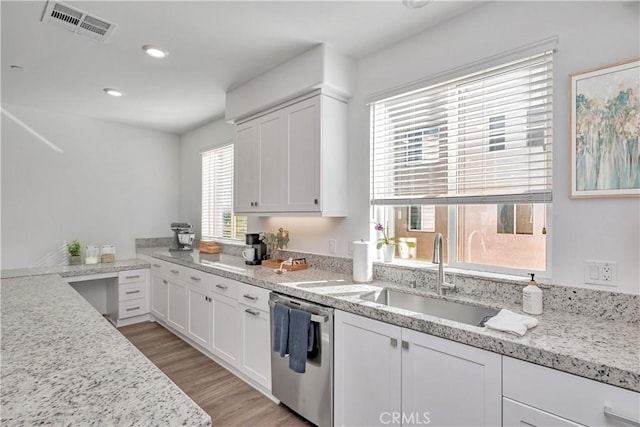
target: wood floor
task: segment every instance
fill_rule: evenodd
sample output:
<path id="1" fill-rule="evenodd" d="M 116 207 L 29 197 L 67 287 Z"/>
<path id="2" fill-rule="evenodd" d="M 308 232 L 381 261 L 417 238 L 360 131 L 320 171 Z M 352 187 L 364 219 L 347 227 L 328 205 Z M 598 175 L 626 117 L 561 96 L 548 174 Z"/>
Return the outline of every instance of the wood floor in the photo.
<path id="1" fill-rule="evenodd" d="M 286 407 L 276 404 L 265 396 L 155 322 L 145 322 L 119 328 L 120 332 L 127 338 L 193 400 L 211 416 L 212 426 L 306 426 L 310 424 Z"/>

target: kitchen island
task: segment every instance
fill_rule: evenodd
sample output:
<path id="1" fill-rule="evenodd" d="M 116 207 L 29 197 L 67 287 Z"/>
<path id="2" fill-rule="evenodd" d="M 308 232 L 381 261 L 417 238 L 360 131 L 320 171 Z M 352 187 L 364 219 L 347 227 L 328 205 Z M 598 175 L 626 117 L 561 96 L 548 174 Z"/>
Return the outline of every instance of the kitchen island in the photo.
<path id="1" fill-rule="evenodd" d="M 57 274 L 2 279 L 1 288 L 1 361 L 1 425 L 141 425 L 175 425 L 206 426 L 211 424 L 210 417 L 186 395 Z"/>

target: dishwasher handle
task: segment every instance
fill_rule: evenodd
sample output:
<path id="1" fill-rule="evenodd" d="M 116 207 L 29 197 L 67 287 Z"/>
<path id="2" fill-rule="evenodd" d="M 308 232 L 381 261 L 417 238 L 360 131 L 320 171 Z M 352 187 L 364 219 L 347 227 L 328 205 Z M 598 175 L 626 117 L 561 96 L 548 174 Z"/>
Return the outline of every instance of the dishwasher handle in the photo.
<path id="1" fill-rule="evenodd" d="M 329 315 L 325 314 L 311 314 L 311 321 L 314 322 L 321 323 L 325 323 L 329 320 Z M 269 301 L 269 305 L 271 308 L 275 307 L 276 303 L 275 301 Z"/>

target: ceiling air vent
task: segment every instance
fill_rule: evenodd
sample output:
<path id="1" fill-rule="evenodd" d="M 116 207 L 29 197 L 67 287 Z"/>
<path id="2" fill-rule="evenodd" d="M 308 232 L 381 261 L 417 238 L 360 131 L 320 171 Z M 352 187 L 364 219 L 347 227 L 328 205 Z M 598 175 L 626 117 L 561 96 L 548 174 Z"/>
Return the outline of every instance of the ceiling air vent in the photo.
<path id="1" fill-rule="evenodd" d="M 90 15 L 86 12 L 58 1 L 49 0 L 42 18 L 42 22 L 48 23 L 63 27 L 77 35 L 84 36 L 103 43 L 107 41 L 117 26 L 118 25 L 97 17 Z"/>

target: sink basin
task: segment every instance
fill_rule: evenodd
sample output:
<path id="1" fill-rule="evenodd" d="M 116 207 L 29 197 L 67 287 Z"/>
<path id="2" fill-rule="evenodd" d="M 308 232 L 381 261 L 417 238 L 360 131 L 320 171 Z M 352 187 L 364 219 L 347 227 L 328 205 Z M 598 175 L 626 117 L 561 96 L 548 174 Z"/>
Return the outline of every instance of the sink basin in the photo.
<path id="1" fill-rule="evenodd" d="M 429 297 L 401 292 L 391 289 L 385 288 L 379 291 L 374 291 L 363 295 L 361 299 L 393 307 L 442 318 L 472 325 L 482 327 L 489 318 L 495 316 L 499 310 L 462 303 L 448 301 Z"/>

